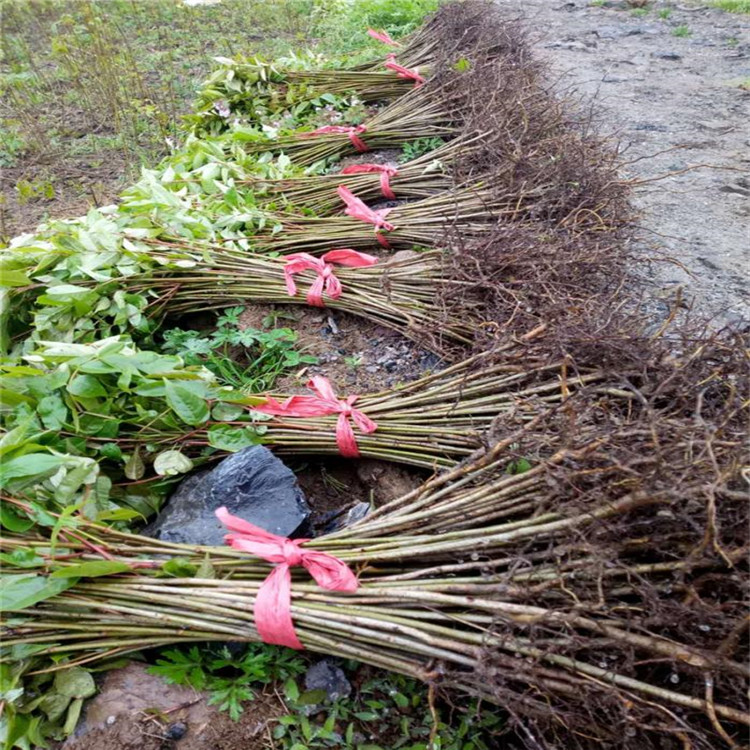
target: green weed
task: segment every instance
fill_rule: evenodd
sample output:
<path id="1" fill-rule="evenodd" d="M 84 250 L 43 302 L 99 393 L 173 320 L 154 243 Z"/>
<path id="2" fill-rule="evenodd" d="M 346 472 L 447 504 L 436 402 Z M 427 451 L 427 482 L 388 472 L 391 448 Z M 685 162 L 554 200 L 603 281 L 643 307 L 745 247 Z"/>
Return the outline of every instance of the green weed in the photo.
<path id="1" fill-rule="evenodd" d="M 663 8 L 665 9 L 660 9 L 658 12 L 658 17 L 663 20 L 666 20 L 670 18 L 672 11 L 668 8 Z"/>
<path id="2" fill-rule="evenodd" d="M 444 141 L 440 138 L 435 137 L 433 138 L 422 138 L 409 142 L 404 143 L 402 149 L 402 154 L 400 158 L 400 162 L 406 162 L 415 159 L 436 149 L 443 145 Z"/>
<path id="3" fill-rule="evenodd" d="M 216 328 L 208 333 L 195 330 L 185 330 L 178 328 L 165 331 L 163 351 L 179 355 L 187 365 L 203 365 L 215 374 L 224 382 L 237 388 L 249 389 L 253 392 L 263 392 L 272 387 L 279 376 L 287 370 L 318 362 L 314 356 L 302 354 L 296 350 L 297 333 L 288 328 L 276 328 L 266 331 L 249 328 L 238 329 L 239 317 L 245 308 L 236 307 L 227 309 L 217 320 Z"/>
<path id="4" fill-rule="evenodd" d="M 631 10 L 631 15 L 637 18 L 645 17 L 650 13 L 650 9 L 646 7 L 642 8 L 636 8 Z"/>
<path id="5" fill-rule="evenodd" d="M 713 0 L 712 4 L 713 6 L 726 11 L 734 13 L 743 13 L 750 14 L 750 0 Z"/>
<path id="6" fill-rule="evenodd" d="M 692 32 L 687 25 L 681 25 L 674 28 L 672 32 L 673 36 L 681 38 L 685 38 L 691 36 Z"/>
<path id="7" fill-rule="evenodd" d="M 300 674 L 305 668 L 305 663 L 295 652 L 263 644 L 248 644 L 243 655 L 235 656 L 225 645 L 220 648 L 192 646 L 188 649 L 177 648 L 165 650 L 148 671 L 152 674 L 158 675 L 171 684 L 188 685 L 198 690 L 206 690 L 209 694 L 209 704 L 218 706 L 220 710 L 227 711 L 233 720 L 238 720 L 244 709 L 243 704 L 255 697 L 254 689 L 276 680 L 283 681 Z"/>

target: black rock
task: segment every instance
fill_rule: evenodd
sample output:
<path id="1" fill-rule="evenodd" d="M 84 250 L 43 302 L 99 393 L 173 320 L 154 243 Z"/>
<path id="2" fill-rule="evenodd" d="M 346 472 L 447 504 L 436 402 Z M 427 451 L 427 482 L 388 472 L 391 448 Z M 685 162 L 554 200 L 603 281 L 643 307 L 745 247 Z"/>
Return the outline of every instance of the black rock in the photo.
<path id="1" fill-rule="evenodd" d="M 144 534 L 170 542 L 222 546 L 226 530 L 215 517 L 215 509 L 225 505 L 229 512 L 274 534 L 289 537 L 305 535 L 310 510 L 293 472 L 264 446 L 251 446 L 224 459 L 212 470 L 188 477 L 181 483 L 155 521 L 144 530 Z"/>
<path id="2" fill-rule="evenodd" d="M 665 51 L 663 52 L 655 52 L 651 53 L 652 57 L 659 59 L 674 61 L 681 60 L 683 56 L 673 51 Z"/>
<path id="3" fill-rule="evenodd" d="M 323 659 L 309 668 L 305 675 L 305 686 L 307 690 L 324 690 L 331 702 L 346 697 L 351 693 L 352 687 L 343 671 L 327 659 Z"/>
<path id="4" fill-rule="evenodd" d="M 179 740 L 183 738 L 187 732 L 187 727 L 185 723 L 179 722 L 168 725 L 163 737 L 168 740 Z"/>

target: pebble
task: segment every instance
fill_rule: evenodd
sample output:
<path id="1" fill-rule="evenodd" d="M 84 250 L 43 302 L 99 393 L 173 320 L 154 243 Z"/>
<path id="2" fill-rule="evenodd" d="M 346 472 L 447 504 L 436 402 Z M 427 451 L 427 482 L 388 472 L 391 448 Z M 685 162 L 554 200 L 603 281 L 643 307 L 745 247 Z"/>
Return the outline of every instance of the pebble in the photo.
<path id="1" fill-rule="evenodd" d="M 663 52 L 652 52 L 650 56 L 658 59 L 675 61 L 683 59 L 681 55 L 673 51 L 665 51 Z"/>
<path id="2" fill-rule="evenodd" d="M 179 740 L 183 738 L 187 732 L 187 725 L 182 722 L 177 722 L 170 725 L 165 731 L 164 738 L 168 740 Z"/>
<path id="3" fill-rule="evenodd" d="M 373 374 L 378 372 L 380 369 L 379 365 L 374 364 L 373 365 L 369 365 L 365 367 L 366 372 Z"/>

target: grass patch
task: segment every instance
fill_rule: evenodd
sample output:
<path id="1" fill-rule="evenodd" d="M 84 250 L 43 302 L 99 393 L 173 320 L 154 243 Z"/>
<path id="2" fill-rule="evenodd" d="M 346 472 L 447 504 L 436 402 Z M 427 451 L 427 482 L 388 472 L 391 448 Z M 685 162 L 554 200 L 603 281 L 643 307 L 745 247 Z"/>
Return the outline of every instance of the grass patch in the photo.
<path id="1" fill-rule="evenodd" d="M 692 31 L 690 29 L 687 25 L 683 25 L 673 28 L 672 35 L 679 38 L 684 38 L 688 37 L 692 35 Z"/>
<path id="2" fill-rule="evenodd" d="M 712 6 L 733 13 L 741 13 L 750 14 L 750 0 L 713 0 Z"/>

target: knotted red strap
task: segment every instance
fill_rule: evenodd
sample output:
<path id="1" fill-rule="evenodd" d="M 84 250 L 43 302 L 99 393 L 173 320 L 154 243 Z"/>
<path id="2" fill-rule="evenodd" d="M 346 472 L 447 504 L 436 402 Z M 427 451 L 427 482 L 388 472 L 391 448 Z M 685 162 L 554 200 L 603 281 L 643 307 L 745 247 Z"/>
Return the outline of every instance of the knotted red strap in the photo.
<path id="1" fill-rule="evenodd" d="M 277 565 L 261 585 L 256 596 L 254 611 L 256 628 L 263 642 L 302 650 L 303 646 L 296 634 L 291 615 L 291 568 L 300 565 L 306 568 L 318 585 L 327 590 L 353 592 L 357 590 L 359 585 L 356 576 L 344 562 L 328 553 L 304 549 L 299 546 L 309 539 L 293 540 L 273 534 L 229 513 L 225 506 L 215 511 L 217 518 L 231 531 L 225 537 L 225 542 L 235 549 L 247 552 Z"/>
<path id="2" fill-rule="evenodd" d="M 343 186 L 338 186 L 337 191 L 338 195 L 346 205 L 345 213 L 352 217 L 374 225 L 377 240 L 384 248 L 391 248 L 386 237 L 381 233 L 384 231 L 393 231 L 396 227 L 385 220 L 391 209 L 374 210 L 370 208 L 360 199 L 353 195 L 347 187 Z"/>
<path id="3" fill-rule="evenodd" d="M 387 32 L 383 31 L 379 32 L 373 29 L 368 29 L 368 35 L 377 40 L 383 43 L 388 45 L 397 47 L 401 46 L 401 44 L 392 39 Z"/>
<path id="4" fill-rule="evenodd" d="M 420 75 L 417 69 L 409 69 L 395 62 L 393 55 L 389 55 L 389 59 L 385 62 L 385 67 L 398 73 L 398 77 L 415 81 L 415 88 L 420 86 L 425 83 L 424 77 Z"/>
<path id="5" fill-rule="evenodd" d="M 364 434 L 374 433 L 378 425 L 363 413 L 352 406 L 360 396 L 352 395 L 341 401 L 336 396 L 332 386 L 326 377 L 315 376 L 306 385 L 318 395 L 314 396 L 294 395 L 281 403 L 269 396 L 263 405 L 252 407 L 256 411 L 275 416 L 303 417 L 313 417 L 339 414 L 336 429 L 336 443 L 342 456 L 354 458 L 361 456 L 352 427 L 349 421 L 349 417 Z"/>
<path id="6" fill-rule="evenodd" d="M 356 150 L 361 153 L 369 151 L 369 146 L 357 135 L 367 131 L 366 125 L 363 124 L 355 126 L 325 126 L 315 130 L 298 134 L 301 138 L 315 137 L 313 136 L 328 134 L 346 134 Z"/>
<path id="7" fill-rule="evenodd" d="M 376 257 L 350 249 L 336 249 L 328 252 L 319 258 L 306 253 L 298 253 L 287 256 L 284 272 L 287 293 L 291 296 L 296 296 L 297 289 L 293 276 L 306 270 L 314 270 L 318 274 L 307 295 L 307 301 L 311 306 L 325 307 L 323 300 L 323 291 L 330 299 L 338 299 L 342 293 L 342 286 L 340 281 L 334 274 L 334 263 L 350 267 L 364 267 L 373 265 L 379 261 Z"/>
<path id="8" fill-rule="evenodd" d="M 380 172 L 380 179 L 381 191 L 385 197 L 392 200 L 396 197 L 390 185 L 390 178 L 398 175 L 398 170 L 394 167 L 388 165 L 372 164 L 367 164 L 351 165 L 342 170 L 339 174 L 375 173 Z"/>

